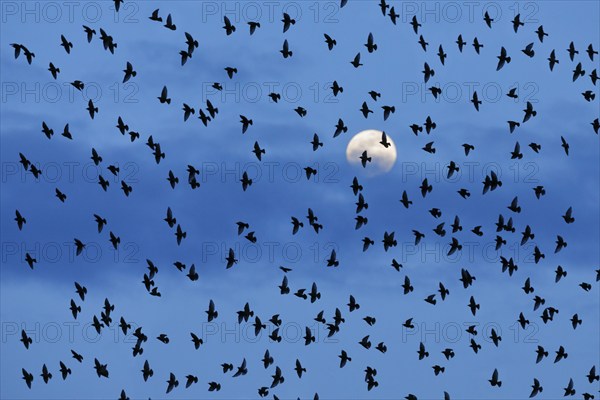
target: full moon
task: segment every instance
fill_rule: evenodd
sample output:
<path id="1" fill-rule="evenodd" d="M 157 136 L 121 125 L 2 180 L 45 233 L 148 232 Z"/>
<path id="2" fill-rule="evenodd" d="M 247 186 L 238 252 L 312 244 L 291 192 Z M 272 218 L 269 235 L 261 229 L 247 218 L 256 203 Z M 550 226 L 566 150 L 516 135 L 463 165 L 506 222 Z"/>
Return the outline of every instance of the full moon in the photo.
<path id="1" fill-rule="evenodd" d="M 392 168 L 397 158 L 397 153 L 395 145 L 391 138 L 387 135 L 387 140 L 391 146 L 386 148 L 380 142 L 382 139 L 382 131 L 369 129 L 359 132 L 349 141 L 346 151 L 347 161 L 352 165 L 356 165 L 362 169 L 360 157 L 366 149 L 367 155 L 373 159 L 368 163 L 364 169 L 367 176 L 373 176 L 389 172 Z"/>

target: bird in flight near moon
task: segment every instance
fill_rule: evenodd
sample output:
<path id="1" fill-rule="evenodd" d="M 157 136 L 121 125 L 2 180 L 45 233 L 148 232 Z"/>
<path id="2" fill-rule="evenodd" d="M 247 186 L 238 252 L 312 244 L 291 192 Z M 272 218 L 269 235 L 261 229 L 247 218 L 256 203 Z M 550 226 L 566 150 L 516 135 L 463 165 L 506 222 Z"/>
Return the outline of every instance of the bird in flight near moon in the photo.
<path id="1" fill-rule="evenodd" d="M 600 398 L 600 165 L 598 88 L 600 2 L 537 1 L 497 2 L 357 0 L 289 1 L 112 1 L 96 2 L 2 1 L 1 99 L 2 221 L 0 397 L 8 399 L 515 399 Z"/>

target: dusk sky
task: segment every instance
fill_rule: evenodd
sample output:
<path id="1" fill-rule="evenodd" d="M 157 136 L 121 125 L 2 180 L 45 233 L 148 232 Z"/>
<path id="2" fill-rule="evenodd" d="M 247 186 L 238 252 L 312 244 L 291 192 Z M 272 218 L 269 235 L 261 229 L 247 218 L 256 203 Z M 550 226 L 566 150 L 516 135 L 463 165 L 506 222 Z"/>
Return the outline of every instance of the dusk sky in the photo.
<path id="1" fill-rule="evenodd" d="M 600 297 L 597 272 L 600 267 L 600 146 L 592 122 L 600 117 L 599 99 L 586 100 L 585 91 L 596 94 L 598 84 L 589 76 L 599 69 L 598 53 L 588 57 L 587 48 L 600 49 L 600 3 L 596 1 L 481 2 L 389 1 L 385 17 L 377 1 L 273 1 L 124 1 L 117 13 L 112 1 L 75 2 L 1 1 L 1 236 L 0 317 L 1 321 L 0 392 L 1 399 L 118 399 L 123 389 L 130 399 L 255 399 L 261 386 L 269 388 L 266 398 L 339 399 L 444 399 L 444 391 L 453 399 L 528 399 L 535 377 L 544 388 L 535 399 L 561 399 L 572 377 L 577 399 L 586 393 L 599 397 L 600 381 L 586 378 L 593 366 L 600 370 Z M 349 140 L 364 130 L 384 131 L 396 149 L 396 156 L 377 142 L 363 142 L 354 149 L 373 158 L 363 169 L 356 155 L 346 159 Z M 113 305 L 112 323 L 97 334 L 91 321 L 102 312 L 105 298 Z M 346 320 L 329 339 L 326 325 L 313 320 L 321 310 L 330 324 L 338 307 Z M 161 297 L 151 296 L 142 283 L 149 259 L 160 269 L 153 281 Z M 322 297 L 313 303 L 293 295 L 299 289 L 310 291 L 314 281 Z M 187 51 L 185 31 L 199 43 L 183 67 L 179 51 Z M 141 355 L 132 356 L 137 326 L 148 336 Z M 356 176 L 368 207 L 357 213 L 358 198 L 350 186 Z M 513 221 L 515 232 L 495 230 L 499 214 Z M 494 172 L 503 185 L 483 194 L 484 181 Z M 272 342 L 272 315 L 279 313 L 281 342 Z M 20 163 L 20 152 L 42 172 L 38 179 Z M 248 302 L 255 316 L 239 325 L 237 314 Z M 200 108 L 208 117 L 207 99 L 218 111 L 205 126 L 199 118 Z M 150 135 L 165 155 L 158 164 L 147 142 Z M 117 43 L 114 54 L 104 48 L 100 28 Z M 196 190 L 188 184 L 188 164 L 199 170 Z M 108 365 L 109 379 L 97 376 L 93 359 Z M 519 266 L 512 276 L 502 270 L 501 256 Z M 310 207 L 323 227 L 316 233 L 306 216 Z M 205 312 L 213 299 L 219 317 L 209 323 Z M 384 250 L 383 234 L 393 232 L 397 245 Z M 276 367 L 280 368 L 286 381 L 270 389 Z M 463 268 L 476 278 L 467 289 L 460 280 Z M 502 46 L 512 61 L 496 71 Z M 147 359 L 155 374 L 145 382 L 141 371 Z M 179 386 L 165 394 L 170 372 L 178 378 Z M 257 315 L 267 327 L 256 338 L 253 324 Z M 261 360 L 267 348 L 275 361 L 266 370 Z M 291 293 L 282 296 L 278 287 L 286 275 Z M 83 302 L 76 292 L 74 281 L 88 288 Z M 73 372 L 63 381 L 58 365 L 61 361 Z M 46 385 L 40 376 L 44 363 L 53 376 Z M 164 221 L 169 206 L 177 222 L 172 228 Z M 125 335 L 118 326 L 121 316 L 133 327 Z M 541 317 L 550 307 L 559 310 L 546 324 Z M 315 343 L 304 344 L 306 326 L 315 334 Z M 24 382 L 22 368 L 34 375 L 30 390 Z M 548 351 L 548 357 L 536 364 L 538 345 Z M 370 53 L 365 45 L 370 32 L 378 49 Z M 22 329 L 33 341 L 27 350 L 20 341 Z M 245 357 L 249 373 L 233 377 Z M 286 39 L 293 56 L 284 59 L 280 51 Z M 75 320 L 69 308 L 72 299 L 82 309 Z M 92 120 L 86 108 L 90 99 L 99 110 Z M 128 61 L 137 73 L 123 84 Z M 528 101 L 537 114 L 522 122 Z M 347 304 L 351 294 L 361 306 L 351 313 Z M 194 282 L 186 276 L 193 263 L 200 278 Z M 256 141 L 265 152 L 259 161 L 252 151 Z M 108 221 L 99 234 L 94 213 Z M 186 235 L 178 246 L 175 232 L 178 223 Z M 185 389 L 186 375 L 197 376 L 199 382 Z M 61 34 L 73 45 L 69 55 L 61 45 Z M 294 370 L 297 358 L 306 370 L 300 379 Z M 481 306 L 474 316 L 468 307 L 471 297 Z M 168 182 L 169 170 L 180 180 L 173 190 Z M 16 210 L 27 220 L 20 231 L 15 219 Z M 419 361 L 419 343 L 423 343 L 430 355 Z M 489 385 L 495 368 L 503 386 Z M 424 63 L 436 72 L 425 84 Z M 340 118 L 348 131 L 333 137 Z M 518 13 L 523 24 L 515 34 L 512 21 Z M 429 134 L 423 127 L 428 117 L 437 125 Z M 245 171 L 252 183 L 245 191 L 240 181 Z M 226 269 L 230 247 L 238 263 Z M 569 357 L 553 363 L 561 345 Z M 183 103 L 196 111 L 184 122 Z M 367 334 L 373 345 L 369 350 L 358 344 Z M 341 350 L 353 360 L 340 369 Z M 550 70 L 548 60 L 553 49 L 559 62 Z M 492 328 L 502 339 L 497 348 L 490 338 Z M 283 13 L 295 21 L 284 33 Z M 241 114 L 253 122 L 242 134 Z M 189 332 L 204 340 L 196 351 Z M 43 122 L 55 132 L 49 140 L 42 131 Z M 454 237 L 463 248 L 448 255 Z M 340 266 L 327 267 L 333 249 Z M 444 301 L 438 291 L 440 282 L 450 291 Z M 409 277 L 414 290 L 404 295 L 405 277 Z M 526 294 L 522 288 L 528 277 L 535 291 Z M 412 204 L 406 209 L 400 201 L 405 190 Z M 447 360 L 441 351 L 452 347 L 456 357 Z M 227 36 L 224 16 L 237 28 Z M 571 61 L 567 49 L 572 41 L 578 52 Z M 555 253 L 558 234 L 568 245 Z M 49 62 L 61 70 L 55 80 L 49 71 Z M 447 55 L 443 66 L 437 55 L 440 44 Z M 128 127 L 123 136 L 117 127 L 119 116 Z M 293 235 L 292 216 L 304 225 Z M 527 225 L 535 236 L 521 244 Z M 158 101 L 166 85 L 170 104 Z M 116 250 L 110 242 L 110 232 L 121 239 Z M 208 392 L 209 382 L 220 383 L 221 391 Z M 516 142 L 523 158 L 510 159 Z M 96 30 L 89 44 L 83 26 Z M 446 233 L 443 237 L 432 231 L 443 222 Z M 541 24 L 547 35 L 541 43 L 536 32 Z M 521 212 L 507 209 L 516 196 Z M 233 363 L 233 372 L 222 373 L 222 363 Z M 460 34 L 466 43 L 461 53 L 455 42 Z M 536 263 L 533 254 L 536 247 L 546 256 Z M 382 106 L 396 107 L 385 121 Z M 568 274 L 555 283 L 558 265 Z M 481 102 L 478 112 L 471 101 L 474 91 Z M 84 356 L 82 364 L 71 357 L 71 349 Z M 578 62 L 585 74 L 572 81 Z M 102 159 L 97 167 L 92 160 L 92 147 Z M 543 186 L 546 194 L 536 199 L 534 187 Z M 121 189 L 122 180 L 133 189 L 127 197 Z M 163 23 L 148 19 L 157 8 Z M 518 322 L 520 312 L 530 323 L 523 329 Z M 105 192 L 98 182 L 100 175 L 110 183 Z M 313 134 L 324 144 L 313 152 Z M 421 196 L 424 178 L 433 190 Z M 57 188 L 68 197 L 63 203 L 54 195 Z M 531 58 L 522 51 L 532 42 L 534 54 Z M 571 320 L 575 313 L 583 322 L 574 329 Z M 473 48 L 474 37 L 483 45 L 478 55 Z M 463 230 L 451 232 L 457 215 Z M 238 220 L 250 225 L 238 236 Z M 470 347 L 471 338 L 482 347 L 476 354 Z M 261 23 L 250 36 L 248 21 Z M 60 135 L 67 123 L 73 140 Z M 395 25 L 388 15 L 392 6 L 398 15 Z M 369 221 L 356 230 L 358 214 Z M 175 30 L 163 27 L 170 13 Z M 78 256 L 74 238 L 86 245 Z M 324 34 L 337 41 L 329 51 Z M 521 123 L 511 134 L 507 120 Z M 364 376 L 367 366 L 377 370 L 376 376 Z M 546 301 L 534 311 L 535 295 Z M 411 24 L 414 15 L 420 24 L 416 35 Z M 507 243 L 495 250 L 497 234 Z M 460 169 L 448 178 L 451 161 Z M 573 223 L 562 218 L 571 206 Z M 417 246 L 413 230 L 425 234 Z M 483 19 L 486 11 L 493 20 L 491 29 Z M 374 348 L 382 341 L 387 347 L 385 354 Z M 375 243 L 362 251 L 365 236 Z M 170 337 L 167 345 L 155 338 L 161 334 Z M 423 128 L 416 136 L 410 128 L 415 123 Z M 187 265 L 182 273 L 173 265 L 177 261 Z M 344 90 L 334 96 L 333 80 Z M 70 84 L 77 80 L 85 84 L 81 91 Z M 363 101 L 373 113 L 362 116 Z M 318 171 L 307 180 L 305 167 Z M 350 64 L 359 52 L 361 67 Z M 420 34 L 428 44 L 425 52 L 419 43 Z M 231 80 L 224 68 L 237 68 Z M 256 244 L 243 237 L 254 231 Z M 435 293 L 436 305 L 423 301 Z M 30 269 L 27 254 L 38 261 Z M 422 150 L 430 141 L 435 153 Z M 432 366 L 445 367 L 437 377 Z M 429 88 L 442 89 L 436 99 Z M 518 99 L 506 96 L 515 87 Z M 465 331 L 475 324 L 477 336 Z M 475 148 L 466 156 L 464 143 Z M 396 272 L 391 259 L 403 265 Z M 362 318 L 376 318 L 372 327 Z M 402 326 L 411 317 L 414 328 Z M 26 52 L 36 54 L 29 65 Z M 15 60 L 13 43 L 21 50 Z M 131 130 L 141 137 L 131 142 Z M 119 166 L 115 176 L 107 166 Z M 470 231 L 479 225 L 481 237 Z M 570 146 L 566 155 L 561 138 Z M 531 142 L 542 146 L 534 153 Z M 429 210 L 440 209 L 438 219 Z"/>

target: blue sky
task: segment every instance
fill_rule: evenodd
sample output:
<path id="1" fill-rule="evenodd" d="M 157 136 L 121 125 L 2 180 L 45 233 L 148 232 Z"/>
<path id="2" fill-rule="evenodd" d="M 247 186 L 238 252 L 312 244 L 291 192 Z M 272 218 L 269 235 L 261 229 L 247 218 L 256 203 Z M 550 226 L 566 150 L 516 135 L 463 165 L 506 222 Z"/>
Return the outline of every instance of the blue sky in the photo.
<path id="1" fill-rule="evenodd" d="M 282 369 L 286 382 L 269 392 L 281 398 L 402 398 L 411 392 L 420 399 L 440 399 L 446 390 L 453 399 L 515 399 L 528 397 L 534 377 L 545 387 L 539 398 L 558 399 L 572 377 L 578 394 L 599 392 L 598 381 L 590 385 L 584 375 L 599 361 L 599 293 L 595 275 L 600 263 L 599 140 L 589 124 L 600 115 L 597 100 L 587 103 L 580 93 L 594 88 L 588 75 L 599 65 L 584 53 L 589 43 L 599 49 L 598 2 L 389 2 L 400 16 L 395 26 L 375 2 L 350 0 L 343 9 L 338 2 L 125 2 L 117 15 L 108 1 L 84 3 L 2 2 L 1 82 L 2 240 L 0 396 L 5 399 L 116 399 L 124 388 L 130 398 L 257 398 L 260 386 L 269 386 L 275 365 Z M 384 130 L 397 146 L 398 158 L 391 172 L 375 176 L 346 161 L 345 148 L 354 134 L 366 129 Z M 273 344 L 265 334 L 255 339 L 251 324 L 237 324 L 236 313 L 247 301 L 264 323 L 274 314 L 281 315 L 283 342 Z M 314 303 L 279 294 L 280 264 L 294 269 L 287 275 L 293 292 L 316 282 L 323 298 Z M 142 356 L 131 357 L 135 338 L 122 336 L 116 325 L 122 316 L 149 336 Z M 183 122 L 182 103 L 204 109 L 208 98 L 220 112 L 205 128 L 196 115 Z M 355 231 L 356 199 L 349 187 L 355 175 L 363 186 L 368 224 Z M 105 297 L 114 305 L 113 322 L 98 338 L 90 324 L 94 315 L 99 316 Z M 338 306 L 346 319 L 338 334 L 327 340 L 325 327 L 312 320 L 321 309 L 329 323 Z M 493 252 L 497 214 L 513 217 L 516 233 L 501 233 L 508 245 Z M 118 44 L 114 55 L 103 49 L 98 35 L 88 45 L 81 25 L 104 29 Z M 163 297 L 148 296 L 141 282 L 148 258 L 160 268 L 155 280 Z M 163 220 L 169 206 L 188 237 L 178 247 L 173 230 Z M 191 59 L 182 68 L 178 52 L 186 48 L 184 31 L 200 41 Z M 506 120 L 521 120 L 528 100 L 539 114 L 510 134 Z M 222 373 L 220 363 L 239 365 L 245 356 L 249 373 L 236 379 Z M 492 169 L 497 172 L 504 186 L 482 196 L 482 181 Z M 13 57 L 12 43 L 21 43 L 36 54 L 32 65 Z M 146 18 L 158 7 L 163 18 L 170 13 L 177 28 L 174 32 Z M 408 126 L 424 123 L 428 115 L 438 124 L 434 132 L 415 137 Z M 193 283 L 172 265 L 176 261 L 195 265 L 201 278 Z M 38 181 L 18 163 L 20 152 L 41 167 L 42 176 Z M 422 300 L 437 291 L 440 281 L 451 291 L 447 299 L 432 306 Z M 482 351 L 474 355 L 465 328 L 477 323 Z M 258 239 L 256 245 L 237 235 L 236 221 L 246 221 Z M 158 166 L 145 142 L 150 134 L 167 155 Z M 115 128 L 119 116 L 142 138 L 132 143 Z M 519 268 L 512 277 L 501 273 L 500 256 L 513 257 Z M 366 365 L 377 369 L 378 387 L 369 392 L 363 379 Z M 415 14 L 429 48 L 424 53 L 409 23 Z M 94 357 L 109 365 L 110 379 L 98 379 L 92 366 Z M 193 191 L 186 182 L 188 163 L 199 169 L 199 188 Z M 317 335 L 316 343 L 306 347 L 297 333 L 309 325 Z M 513 61 L 496 73 L 497 56 L 504 45 Z M 399 245 L 385 252 L 381 243 L 384 232 L 394 232 Z M 312 207 L 324 229 L 316 234 L 305 217 Z M 466 290 L 459 280 L 462 267 L 478 279 Z M 207 324 L 205 311 L 213 298 L 220 318 Z M 548 305 L 561 311 L 546 325 L 539 316 Z M 453 257 L 446 255 L 452 235 L 464 245 Z M 461 166 L 460 175 L 448 180 L 445 175 L 450 160 Z M 421 72 L 426 61 L 437 72 L 425 86 Z M 234 247 L 239 263 L 226 271 L 227 249 Z M 123 70 L 129 60 L 138 74 L 123 85 Z M 570 356 L 554 365 L 550 359 L 562 344 Z M 181 385 L 165 396 L 166 382 L 172 371 Z M 276 362 L 266 371 L 259 360 L 268 348 Z M 148 358 L 155 375 L 144 383 L 140 371 Z M 529 224 L 536 238 L 520 247 L 521 233 Z M 325 268 L 331 249 L 337 250 L 340 268 Z M 89 288 L 84 303 L 76 297 L 74 280 Z M 35 341 L 27 351 L 18 340 L 23 328 Z M 35 374 L 31 391 L 21 379 L 21 367 Z M 39 376 L 44 362 L 55 376 L 46 386 Z M 282 34 L 282 12 L 296 19 L 296 24 Z M 535 350 L 541 344 L 551 357 L 535 365 Z M 372 32 L 379 49 L 370 55 L 363 45 Z M 242 136 L 239 114 L 253 118 L 253 125 Z M 348 125 L 348 133 L 332 138 L 339 117 Z M 267 151 L 260 163 L 251 152 L 255 140 Z M 515 35 L 510 22 L 518 12 L 526 23 Z M 244 193 L 239 180 L 245 170 L 255 183 Z M 504 338 L 497 349 L 487 337 L 493 327 Z M 228 37 L 222 27 L 224 14 L 238 28 Z M 98 235 L 93 213 L 107 218 L 108 225 Z M 58 362 L 63 360 L 74 373 L 62 382 Z M 546 58 L 554 48 L 560 62 L 551 73 Z M 587 75 L 572 83 L 572 71 L 580 61 Z M 75 322 L 68 308 L 71 298 L 83 308 Z M 353 360 L 341 370 L 337 356 L 343 348 Z M 554 271 L 559 264 L 569 272 L 566 278 L 554 284 Z M 305 227 L 292 236 L 291 215 L 303 220 Z M 165 84 L 172 100 L 169 106 L 156 100 Z M 424 199 L 418 190 L 424 177 L 434 187 Z M 495 367 L 500 372 L 501 389 L 487 383 Z M 20 232 L 13 219 L 17 208 L 28 222 Z M 556 234 L 568 241 L 568 247 L 554 255 Z M 61 34 L 74 44 L 70 56 L 59 46 Z M 199 350 L 192 349 L 190 331 L 206 340 Z M 521 311 L 532 323 L 525 331 L 515 324 Z M 505 208 L 518 195 L 522 213 L 514 214 Z M 350 314 L 346 304 L 351 293 L 362 307 Z M 299 380 L 293 369 L 297 357 L 308 372 Z M 536 244 L 547 257 L 535 265 L 531 255 Z M 402 295 L 404 276 L 410 276 L 415 292 Z M 475 89 L 483 102 L 478 113 L 469 102 Z M 294 56 L 285 60 L 279 51 L 286 38 Z M 99 111 L 92 121 L 85 109 L 91 97 Z M 73 238 L 87 243 L 82 256 L 75 256 Z M 316 132 L 325 146 L 313 153 L 310 141 Z M 522 160 L 509 159 L 516 140 L 521 144 Z M 536 292 L 527 296 L 520 288 L 529 276 Z M 482 307 L 474 317 L 467 306 L 472 295 Z M 166 180 L 170 169 L 181 181 L 173 191 Z M 407 211 L 399 202 L 404 189 L 414 203 Z M 90 161 L 92 146 L 104 158 L 98 168 Z M 463 231 L 451 235 L 453 216 L 460 216 Z M 566 50 L 572 40 L 580 52 L 571 63 Z M 422 341 L 431 355 L 419 362 L 416 352 Z M 118 252 L 111 248 L 109 230 L 122 239 Z M 383 122 L 382 105 L 394 105 L 397 111 Z M 32 272 L 24 261 L 27 251 L 39 260 Z M 448 234 L 441 239 L 431 230 L 444 221 Z M 310 181 L 300 175 L 308 165 L 319 171 Z M 536 55 L 529 59 L 520 50 L 533 41 Z M 543 184 L 547 194 L 537 201 L 531 188 Z M 575 223 L 566 225 L 561 216 L 572 206 Z M 186 374 L 199 376 L 199 383 L 185 390 Z M 448 57 L 443 67 L 435 54 L 441 43 Z M 329 88 L 335 79 L 345 90 L 336 98 Z M 364 100 L 375 113 L 365 119 L 359 111 Z M 50 141 L 41 132 L 42 120 L 55 131 Z M 105 193 L 97 183 L 98 172 L 111 182 Z M 55 81 L 47 70 L 49 61 L 62 70 Z M 541 44 L 534 32 L 540 24 L 549 35 Z M 332 52 L 326 48 L 324 32 L 338 41 Z M 468 44 L 460 54 L 454 42 L 460 33 Z M 349 63 L 359 51 L 364 65 L 356 70 Z M 576 312 L 584 323 L 574 331 L 569 320 Z M 120 190 L 121 179 L 134 187 L 129 198 Z M 357 343 L 368 334 L 374 346 L 368 351 Z M 249 36 L 247 21 L 261 21 L 255 35 Z M 533 312 L 533 296 L 545 298 L 545 306 Z M 475 36 L 485 45 L 478 56 L 471 45 Z M 436 101 L 426 88 L 442 87 L 442 97 Z M 456 357 L 447 362 L 440 351 L 453 347 Z M 221 383 L 221 392 L 207 392 L 209 380 Z M 87 87 L 79 93 L 68 83 L 81 79 Z M 69 196 L 63 205 L 53 194 L 56 187 Z M 118 179 L 105 169 L 110 163 L 121 167 Z M 490 30 L 482 19 L 486 9 L 495 20 Z M 568 158 L 560 146 L 561 135 L 571 144 Z M 415 248 L 413 228 L 427 235 Z M 437 153 L 428 155 L 421 148 L 433 140 Z M 372 238 L 376 244 L 363 253 L 362 238 Z M 71 348 L 84 355 L 83 365 L 71 358 Z M 389 266 L 393 257 L 405 266 L 398 273 Z M 73 142 L 59 135 L 69 122 Z M 166 346 L 154 338 L 163 332 L 172 339 Z M 373 349 L 381 340 L 389 347 L 385 355 Z M 236 67 L 239 71 L 230 81 L 223 68 Z M 432 365 L 446 366 L 445 373 L 434 377 Z M 516 86 L 519 98 L 513 101 L 504 94 Z M 476 147 L 467 158 L 461 145 L 465 142 Z M 463 187 L 472 193 L 466 201 L 455 192 Z M 531 141 L 543 145 L 538 155 L 527 146 Z M 441 208 L 443 216 L 435 220 L 427 210 Z M 378 319 L 372 328 L 361 319 L 368 315 Z M 275 105 L 267 94 L 280 92 L 282 99 Z M 414 331 L 401 327 L 407 318 L 413 318 Z M 370 89 L 382 93 L 377 103 L 368 96 Z M 303 119 L 293 110 L 300 105 L 308 111 Z M 588 293 L 577 286 L 584 281 L 593 285 Z M 482 238 L 469 231 L 481 224 Z M 221 93 L 212 88 L 213 81 L 224 85 Z"/>

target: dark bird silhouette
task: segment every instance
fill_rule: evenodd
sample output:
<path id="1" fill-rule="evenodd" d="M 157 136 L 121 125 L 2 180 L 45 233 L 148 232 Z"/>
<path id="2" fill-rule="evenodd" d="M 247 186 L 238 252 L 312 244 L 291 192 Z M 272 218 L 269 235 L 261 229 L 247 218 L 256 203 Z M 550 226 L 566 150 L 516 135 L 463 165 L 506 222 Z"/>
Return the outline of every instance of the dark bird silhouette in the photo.
<path id="1" fill-rule="evenodd" d="M 24 329 L 21 332 L 21 337 L 20 341 L 22 342 L 26 349 L 29 349 L 29 347 L 33 342 L 32 338 L 28 336 Z"/>
<path id="2" fill-rule="evenodd" d="M 589 57 L 592 62 L 594 61 L 594 55 L 598 54 L 598 51 L 594 50 L 592 44 L 589 44 L 586 50 L 587 53 Z"/>
<path id="3" fill-rule="evenodd" d="M 492 28 L 492 22 L 495 20 L 490 17 L 488 12 L 486 11 L 484 15 L 484 20 L 486 24 L 489 28 Z"/>
<path id="4" fill-rule="evenodd" d="M 463 48 L 467 43 L 463 41 L 462 35 L 459 35 L 457 39 L 456 43 L 458 46 L 460 52 L 462 53 Z"/>
<path id="5" fill-rule="evenodd" d="M 73 44 L 66 39 L 64 35 L 61 35 L 61 48 L 62 46 L 65 50 L 67 54 L 70 54 L 72 47 L 73 49 Z"/>
<path id="6" fill-rule="evenodd" d="M 31 386 L 34 379 L 33 375 L 23 368 L 22 369 L 22 378 L 25 382 L 29 389 L 31 389 Z"/>
<path id="7" fill-rule="evenodd" d="M 289 50 L 289 45 L 287 39 L 285 39 L 283 45 L 282 50 L 280 50 L 280 54 L 281 52 L 284 59 L 285 58 L 292 57 L 293 53 L 293 52 Z"/>
<path id="8" fill-rule="evenodd" d="M 506 49 L 502 46 L 500 55 L 496 57 L 499 59 L 496 70 L 498 71 L 503 68 L 505 64 L 507 64 L 511 62 L 511 57 L 507 56 L 507 54 Z"/>
<path id="9" fill-rule="evenodd" d="M 524 24 L 520 19 L 520 14 L 517 14 L 512 21 L 513 29 L 516 34 L 520 26 L 524 26 Z"/>
<path id="10" fill-rule="evenodd" d="M 176 26 L 172 21 L 172 19 L 171 14 L 168 14 L 166 20 L 164 27 L 170 30 L 174 31 L 176 30 Z"/>
<path id="11" fill-rule="evenodd" d="M 475 37 L 472 45 L 473 45 L 474 48 L 477 54 L 480 54 L 480 49 L 484 47 L 484 45 L 480 43 L 477 37 Z"/>
<path id="12" fill-rule="evenodd" d="M 361 56 L 360 53 L 357 53 L 357 54 L 354 58 L 350 63 L 356 68 L 357 68 L 363 65 L 363 64 L 360 63 Z"/>
<path id="13" fill-rule="evenodd" d="M 176 377 L 173 373 L 170 373 L 169 377 L 170 378 L 166 381 L 168 385 L 166 391 L 167 394 L 171 392 L 174 388 L 178 387 L 179 383 L 179 382 Z"/>
<path id="14" fill-rule="evenodd" d="M 327 43 L 329 51 L 333 50 L 334 46 L 337 45 L 337 41 L 331 38 L 328 34 L 324 34 L 325 40 L 326 44 Z"/>
<path id="15" fill-rule="evenodd" d="M 86 33 L 86 36 L 88 43 L 91 43 L 91 41 L 94 35 L 96 35 L 96 31 L 93 29 L 87 26 L 83 25 L 84 32 Z"/>
<path id="16" fill-rule="evenodd" d="M 369 53 L 372 53 L 377 50 L 378 46 L 374 42 L 373 34 L 371 33 L 369 33 L 367 43 L 364 45 L 367 49 Z"/>
<path id="17" fill-rule="evenodd" d="M 547 60 L 549 61 L 549 65 L 550 71 L 553 71 L 554 66 L 557 64 L 559 64 L 559 60 L 557 59 L 555 54 L 555 50 L 552 50 L 548 59 Z"/>
<path id="18" fill-rule="evenodd" d="M 126 67 L 125 71 L 124 69 L 123 71 L 125 75 L 124 76 L 123 83 L 127 82 L 130 79 L 137 76 L 137 73 L 133 68 L 132 64 L 129 62 L 127 62 Z"/>
<path id="19" fill-rule="evenodd" d="M 258 22 L 252 21 L 248 21 L 250 22 L 247 22 L 249 26 L 249 31 L 251 36 L 252 35 L 255 33 L 256 29 L 261 27 L 261 24 Z"/>
<path id="20" fill-rule="evenodd" d="M 529 398 L 533 398 L 534 397 L 538 394 L 542 392 L 543 392 L 543 388 L 538 380 L 539 379 L 534 378 L 534 382 L 532 386 L 531 384 L 532 389 L 531 394 L 530 392 Z"/>
<path id="21" fill-rule="evenodd" d="M 283 19 L 280 21 L 283 22 L 283 33 L 287 32 L 287 30 L 291 27 L 289 26 L 295 25 L 296 21 L 289 16 L 289 14 L 285 13 L 283 13 Z"/>
<path id="22" fill-rule="evenodd" d="M 525 49 L 521 50 L 525 55 L 531 58 L 533 58 L 535 54 L 535 52 L 533 49 L 533 47 L 534 43 L 532 42 L 527 45 Z"/>
<path id="23" fill-rule="evenodd" d="M 109 373 L 107 368 L 107 364 L 101 364 L 96 357 L 94 360 L 94 368 L 96 371 L 98 378 L 103 377 L 107 378 L 109 377 Z"/>
<path id="24" fill-rule="evenodd" d="M 49 70 L 51 74 L 56 81 L 58 75 L 60 72 L 60 68 L 55 67 L 53 63 L 51 61 L 49 64 L 48 72 Z"/>
<path id="25" fill-rule="evenodd" d="M 472 96 L 471 102 L 472 102 L 476 110 L 479 111 L 479 107 L 482 103 L 478 98 L 477 92 L 475 90 Z"/>
<path id="26" fill-rule="evenodd" d="M 491 386 L 495 386 L 500 387 L 502 386 L 502 381 L 499 380 L 498 373 L 497 369 L 494 369 L 492 376 L 490 380 L 487 380 L 490 382 Z"/>

